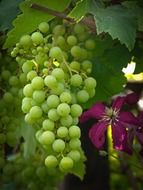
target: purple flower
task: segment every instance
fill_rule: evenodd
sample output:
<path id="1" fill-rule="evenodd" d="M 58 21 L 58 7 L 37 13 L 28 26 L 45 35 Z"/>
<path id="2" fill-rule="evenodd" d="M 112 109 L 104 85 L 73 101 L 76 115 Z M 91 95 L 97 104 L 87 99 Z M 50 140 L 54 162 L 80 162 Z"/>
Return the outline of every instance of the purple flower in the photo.
<path id="1" fill-rule="evenodd" d="M 143 112 L 141 112 L 138 114 L 138 118 L 137 116 L 139 123 L 140 121 L 140 126 L 136 126 L 132 125 L 128 127 L 128 141 L 131 147 L 133 146 L 133 141 L 135 137 L 140 144 L 141 146 L 142 147 L 140 153 L 142 157 L 143 155 Z"/>
<path id="2" fill-rule="evenodd" d="M 109 125 L 110 126 L 111 124 L 112 131 L 113 147 L 117 150 L 123 151 L 129 153 L 127 154 L 132 154 L 132 148 L 128 142 L 128 126 L 130 125 L 139 126 L 139 123 L 137 118 L 130 112 L 126 111 L 122 111 L 121 109 L 125 103 L 132 104 L 133 104 L 137 101 L 139 96 L 134 93 L 133 93 L 123 97 L 118 97 L 113 101 L 112 106 L 111 108 L 106 107 L 103 103 L 97 103 L 93 105 L 90 109 L 84 112 L 81 116 L 80 121 L 81 123 L 85 122 L 90 119 L 94 119 L 97 121 L 91 128 L 89 132 L 89 136 L 92 142 L 98 149 L 102 149 L 105 141 L 105 133 Z"/>

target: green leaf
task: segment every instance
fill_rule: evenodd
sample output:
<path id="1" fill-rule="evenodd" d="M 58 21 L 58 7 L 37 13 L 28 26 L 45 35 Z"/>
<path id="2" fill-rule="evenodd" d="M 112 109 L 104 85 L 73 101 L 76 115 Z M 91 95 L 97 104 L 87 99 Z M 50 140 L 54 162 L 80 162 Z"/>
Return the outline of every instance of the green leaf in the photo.
<path id="1" fill-rule="evenodd" d="M 25 158 L 29 158 L 30 156 L 34 155 L 36 148 L 36 142 L 35 135 L 36 131 L 33 127 L 26 125 L 28 124 L 23 123 L 21 129 L 21 136 L 23 136 L 24 140 L 24 156 Z"/>
<path id="2" fill-rule="evenodd" d="M 138 23 L 138 29 L 139 31 L 143 31 L 143 7 L 141 7 L 141 6 L 137 4 L 137 1 L 126 1 L 121 4 L 128 8 L 133 12 L 137 19 Z"/>
<path id="3" fill-rule="evenodd" d="M 20 4 L 23 0 L 4 0 L 0 1 L 0 30 L 3 31 L 4 31 L 11 28 L 12 27 L 12 23 L 13 19 L 15 19 L 18 13 L 20 12 L 18 8 L 19 2 Z"/>
<path id="4" fill-rule="evenodd" d="M 37 29 L 38 26 L 41 22 L 46 21 L 48 22 L 49 21 L 55 17 L 44 12 L 30 8 L 30 7 L 32 3 L 36 3 L 40 5 L 45 6 L 57 11 L 63 11 L 68 5 L 70 1 L 71 0 L 62 0 L 59 4 L 59 1 L 57 0 L 48 1 L 44 0 L 28 0 L 23 3 L 21 3 L 20 8 L 21 9 L 23 13 L 16 18 L 13 23 L 14 28 L 8 33 L 8 36 L 6 41 L 4 45 L 4 48 L 7 48 L 12 46 L 16 44 L 19 40 L 22 35 L 31 33 L 32 32 Z"/>
<path id="5" fill-rule="evenodd" d="M 83 151 L 81 149 L 81 160 L 80 161 L 75 163 L 75 165 L 69 173 L 73 174 L 80 178 L 82 181 L 83 179 L 86 171 L 85 170 L 85 166 L 84 162 L 86 161 L 86 158 Z"/>
<path id="6" fill-rule="evenodd" d="M 110 34 L 113 39 L 117 39 L 120 40 L 121 43 L 126 45 L 129 50 L 132 50 L 134 46 L 136 35 L 137 23 L 136 19 L 134 15 L 131 11 L 124 7 L 119 5 L 115 5 L 117 6 L 111 6 L 104 9 L 105 8 L 97 8 L 97 6 L 94 10 L 94 12 L 92 8 L 92 13 L 94 16 L 96 24 L 97 34 L 102 34 L 100 33 L 106 32 Z"/>

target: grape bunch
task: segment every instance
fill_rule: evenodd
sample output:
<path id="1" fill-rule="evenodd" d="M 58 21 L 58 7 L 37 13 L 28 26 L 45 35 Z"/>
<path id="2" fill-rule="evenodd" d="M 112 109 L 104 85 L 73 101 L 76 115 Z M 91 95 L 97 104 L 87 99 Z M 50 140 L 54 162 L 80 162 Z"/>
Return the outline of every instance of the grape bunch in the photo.
<path id="1" fill-rule="evenodd" d="M 50 25 L 44 21 L 38 26 L 38 30 L 29 35 L 24 35 L 16 45 L 11 54 L 15 58 L 21 68 L 22 74 L 26 76 L 27 82 L 24 87 L 23 90 L 24 97 L 22 101 L 22 110 L 25 114 L 25 122 L 32 126 L 37 130 L 36 135 L 37 140 L 46 153 L 45 165 L 49 168 L 58 168 L 64 172 L 68 172 L 80 162 L 83 161 L 83 155 L 80 138 L 81 134 L 80 128 L 78 126 L 79 118 L 82 113 L 84 104 L 89 101 L 89 99 L 94 97 L 95 93 L 96 81 L 93 77 L 89 76 L 92 71 L 92 63 L 90 60 L 94 52 L 95 44 L 94 40 L 90 36 L 87 31 L 87 28 L 79 24 L 77 24 L 72 27 L 68 25 L 55 22 L 51 22 Z"/>

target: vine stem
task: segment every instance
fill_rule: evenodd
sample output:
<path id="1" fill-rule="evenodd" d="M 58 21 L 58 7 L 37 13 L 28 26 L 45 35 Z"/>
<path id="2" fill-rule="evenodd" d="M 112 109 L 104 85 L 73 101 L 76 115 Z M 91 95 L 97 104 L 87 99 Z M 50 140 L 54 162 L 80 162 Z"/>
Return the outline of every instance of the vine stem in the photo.
<path id="1" fill-rule="evenodd" d="M 30 7 L 36 10 L 38 10 L 49 14 L 60 18 L 63 19 L 67 20 L 69 22 L 73 23 L 73 24 L 77 22 L 73 19 L 74 18 L 69 17 L 64 13 L 56 11 L 47 7 L 40 5 L 36 3 L 32 3 Z M 85 17 L 79 22 L 85 25 L 89 28 L 90 28 L 90 30 L 94 33 L 96 33 L 96 29 L 95 22 L 92 17 Z"/>

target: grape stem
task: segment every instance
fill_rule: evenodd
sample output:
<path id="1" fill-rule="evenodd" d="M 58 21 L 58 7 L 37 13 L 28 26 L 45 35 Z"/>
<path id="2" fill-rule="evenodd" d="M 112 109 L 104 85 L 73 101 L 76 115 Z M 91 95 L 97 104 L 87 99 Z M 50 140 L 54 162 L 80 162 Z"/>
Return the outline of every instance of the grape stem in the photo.
<path id="1" fill-rule="evenodd" d="M 37 10 L 48 13 L 49 14 L 60 18 L 63 19 L 67 20 L 67 21 L 72 23 L 76 23 L 76 21 L 72 18 L 68 17 L 65 13 L 59 12 L 44 6 L 40 5 L 36 3 L 32 3 L 30 7 Z M 96 27 L 94 19 L 91 17 L 83 17 L 85 18 L 81 19 L 80 23 L 84 24 L 85 25 L 89 28 L 90 28 L 90 30 L 94 33 L 96 33 Z"/>

